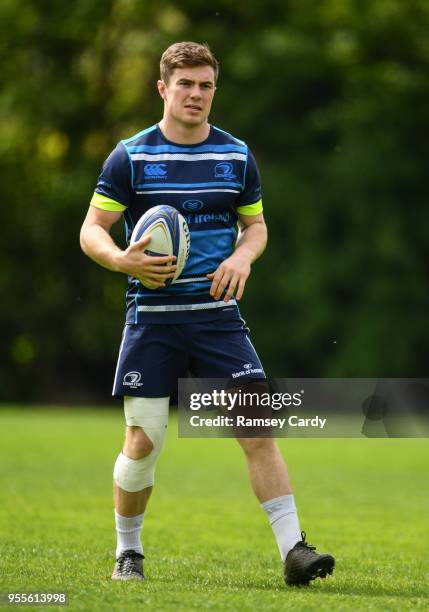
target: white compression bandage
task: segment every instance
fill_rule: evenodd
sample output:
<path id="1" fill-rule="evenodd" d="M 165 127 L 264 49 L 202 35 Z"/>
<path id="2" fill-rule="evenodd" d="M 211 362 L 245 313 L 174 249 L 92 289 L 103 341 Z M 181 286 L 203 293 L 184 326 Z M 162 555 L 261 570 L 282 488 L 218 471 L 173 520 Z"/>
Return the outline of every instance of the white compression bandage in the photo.
<path id="1" fill-rule="evenodd" d="M 136 492 L 148 487 L 153 486 L 156 461 L 162 450 L 168 423 L 169 397 L 157 398 L 124 397 L 124 409 L 127 426 L 141 426 L 153 445 L 153 450 L 145 457 L 141 459 L 131 459 L 121 452 L 116 461 L 113 474 L 116 484 L 122 489 L 129 492 Z"/>

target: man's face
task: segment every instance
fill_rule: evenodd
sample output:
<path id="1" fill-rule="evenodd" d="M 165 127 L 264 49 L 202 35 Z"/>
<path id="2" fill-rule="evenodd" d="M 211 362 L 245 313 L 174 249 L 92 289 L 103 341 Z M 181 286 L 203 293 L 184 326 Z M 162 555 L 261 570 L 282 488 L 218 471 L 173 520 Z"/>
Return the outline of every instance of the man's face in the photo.
<path id="1" fill-rule="evenodd" d="M 198 126 L 205 123 L 208 119 L 215 90 L 214 69 L 210 66 L 197 66 L 193 67 L 176 68 L 170 78 L 168 84 L 163 81 L 158 81 L 158 90 L 165 103 L 164 116 L 174 120 L 183 125 L 189 127 Z"/>

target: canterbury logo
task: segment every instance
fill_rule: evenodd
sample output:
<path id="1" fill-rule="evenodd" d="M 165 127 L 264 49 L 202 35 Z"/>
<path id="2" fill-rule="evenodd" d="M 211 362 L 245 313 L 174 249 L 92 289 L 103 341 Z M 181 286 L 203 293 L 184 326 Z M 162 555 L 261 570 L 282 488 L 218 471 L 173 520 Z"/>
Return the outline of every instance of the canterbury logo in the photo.
<path id="1" fill-rule="evenodd" d="M 276 504 L 278 505 L 273 505 L 270 507 L 266 509 L 267 513 L 270 515 L 271 515 L 276 512 L 283 510 L 283 505 L 281 504 Z"/>
<path id="2" fill-rule="evenodd" d="M 155 177 L 165 176 L 167 174 L 166 165 L 167 164 L 162 163 L 158 163 L 160 164 L 146 164 L 144 167 L 144 173 L 146 176 Z"/>

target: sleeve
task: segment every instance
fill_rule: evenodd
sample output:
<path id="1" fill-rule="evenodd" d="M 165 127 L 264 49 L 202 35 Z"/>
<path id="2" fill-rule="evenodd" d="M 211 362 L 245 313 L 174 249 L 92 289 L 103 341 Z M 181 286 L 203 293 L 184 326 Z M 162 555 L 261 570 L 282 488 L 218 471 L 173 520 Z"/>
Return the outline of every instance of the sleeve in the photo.
<path id="1" fill-rule="evenodd" d="M 104 210 L 120 212 L 124 210 L 131 204 L 134 193 L 132 189 L 131 174 L 131 163 L 125 148 L 122 143 L 119 143 L 109 156 L 104 163 L 100 174 L 98 178 L 94 194 L 90 203 L 91 205 Z"/>
<path id="2" fill-rule="evenodd" d="M 260 175 L 256 161 L 249 148 L 245 173 L 245 177 L 243 190 L 239 195 L 236 202 L 237 211 L 239 214 L 253 216 L 261 213 L 263 209 L 262 204 L 262 197 Z"/>

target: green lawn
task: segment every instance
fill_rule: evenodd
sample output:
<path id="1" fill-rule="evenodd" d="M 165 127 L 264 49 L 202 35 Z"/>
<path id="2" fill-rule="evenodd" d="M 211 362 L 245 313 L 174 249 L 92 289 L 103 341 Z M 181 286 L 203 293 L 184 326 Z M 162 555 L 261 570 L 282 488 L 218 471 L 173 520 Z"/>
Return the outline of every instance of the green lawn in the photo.
<path id="1" fill-rule="evenodd" d="M 145 518 L 144 533 L 146 582 L 142 583 L 119 583 L 110 581 L 115 542 L 111 496 L 111 470 L 122 441 L 122 410 L 43 409 L 13 408 L 0 410 L 1 503 L 0 508 L 0 591 L 68 591 L 71 610 L 133 610 L 140 605 L 155 610 L 219 609 L 226 610 L 331 610 L 406 610 L 428 608 L 428 565 L 429 451 L 427 440 L 322 439 L 280 440 L 292 474 L 302 528 L 306 530 L 309 542 L 336 557 L 337 565 L 333 578 L 314 582 L 309 588 L 285 588 L 278 553 L 268 520 L 250 491 L 240 449 L 234 440 L 178 440 L 176 420 L 172 417 L 167 446 L 158 464 L 156 490 Z"/>

